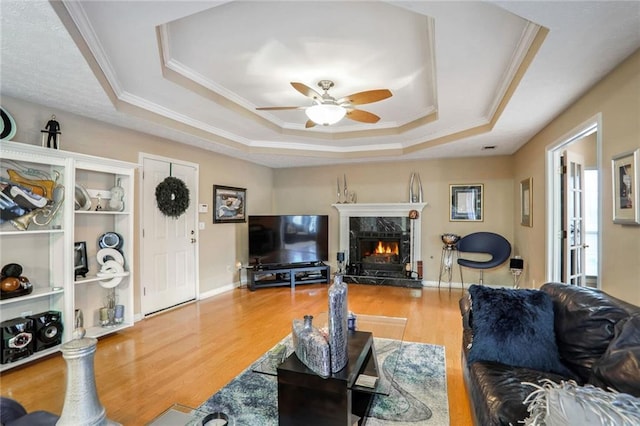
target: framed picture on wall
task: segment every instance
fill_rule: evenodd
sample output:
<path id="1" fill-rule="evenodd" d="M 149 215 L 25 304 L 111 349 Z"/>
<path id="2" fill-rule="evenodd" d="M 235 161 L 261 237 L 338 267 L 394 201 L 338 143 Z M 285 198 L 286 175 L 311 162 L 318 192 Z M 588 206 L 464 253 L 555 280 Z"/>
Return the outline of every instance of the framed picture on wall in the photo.
<path id="1" fill-rule="evenodd" d="M 450 221 L 483 221 L 483 184 L 459 185 L 450 185 Z"/>
<path id="2" fill-rule="evenodd" d="M 246 222 L 246 189 L 219 185 L 214 185 L 213 190 L 213 195 L 215 207 L 213 213 L 214 223 L 229 223 Z"/>
<path id="3" fill-rule="evenodd" d="M 521 225 L 529 227 L 532 227 L 532 177 L 525 179 L 520 182 L 521 218 Z"/>
<path id="4" fill-rule="evenodd" d="M 613 208 L 613 223 L 640 225 L 640 213 L 638 206 L 640 199 L 638 188 L 640 182 L 638 173 L 640 149 L 635 150 L 617 155 L 612 158 Z"/>

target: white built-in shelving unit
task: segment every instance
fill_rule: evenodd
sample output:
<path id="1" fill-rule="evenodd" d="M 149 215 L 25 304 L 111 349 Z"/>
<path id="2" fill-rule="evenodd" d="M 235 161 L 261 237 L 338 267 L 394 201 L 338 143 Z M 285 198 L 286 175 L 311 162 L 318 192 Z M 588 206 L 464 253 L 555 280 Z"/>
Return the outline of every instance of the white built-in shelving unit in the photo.
<path id="1" fill-rule="evenodd" d="M 134 183 L 137 164 L 14 142 L 4 142 L 0 142 L 0 176 L 8 181 L 8 169 L 16 170 L 25 179 L 39 180 L 26 172 L 30 168 L 57 179 L 56 204 L 61 203 L 52 221 L 43 227 L 29 221 L 27 230 L 18 230 L 9 220 L 0 224 L 0 267 L 10 263 L 21 264 L 24 276 L 33 284 L 33 293 L 0 301 L 0 322 L 48 311 L 61 311 L 63 328 L 61 343 L 71 340 L 77 310 L 82 311 L 87 337 L 99 337 L 132 326 L 134 322 L 133 295 L 134 264 L 133 257 Z M 124 306 L 124 321 L 118 325 L 104 327 L 100 325 L 99 310 L 106 305 L 110 289 L 101 286 L 113 277 L 106 275 L 96 276 L 101 267 L 97 258 L 99 236 L 112 231 L 123 237 L 121 250 L 125 264 L 120 283 L 114 287 L 116 303 Z M 88 272 L 84 277 L 74 275 L 76 242 L 86 242 Z M 30 356 L 0 365 L 0 372 L 59 351 L 59 345 L 51 348 L 33 352 Z M 110 189 L 117 185 L 124 189 L 124 211 L 109 211 Z M 78 187 L 84 188 L 91 197 L 91 209 L 79 210 L 74 196 Z M 99 198 L 102 209 L 96 210 Z M 3 349 L 7 342 L 2 341 Z"/>

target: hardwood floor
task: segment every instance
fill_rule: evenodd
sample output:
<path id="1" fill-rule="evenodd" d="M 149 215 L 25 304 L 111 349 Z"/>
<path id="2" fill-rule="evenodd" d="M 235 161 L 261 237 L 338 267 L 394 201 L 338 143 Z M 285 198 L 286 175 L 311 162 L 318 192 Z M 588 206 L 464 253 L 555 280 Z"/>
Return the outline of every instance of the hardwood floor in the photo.
<path id="1" fill-rule="evenodd" d="M 293 292 L 288 288 L 269 288 L 252 292 L 247 289 L 238 289 L 140 321 L 133 327 L 122 332 L 100 339 L 95 357 L 95 370 L 98 394 L 109 419 L 128 425 L 144 425 L 175 402 L 194 407 L 199 405 L 290 332 L 292 319 L 327 310 L 327 285 L 307 285 L 298 287 Z M 446 348 L 447 382 L 451 425 L 461 426 L 473 424 L 460 366 L 461 320 L 458 305 L 461 289 L 413 289 L 379 286 L 349 285 L 349 309 L 356 313 L 403 317 L 408 318 L 404 340 L 442 345 Z M 2 373 L 0 380 L 1 394 L 18 400 L 30 411 L 40 409 L 61 413 L 64 400 L 66 364 L 60 354 Z"/>

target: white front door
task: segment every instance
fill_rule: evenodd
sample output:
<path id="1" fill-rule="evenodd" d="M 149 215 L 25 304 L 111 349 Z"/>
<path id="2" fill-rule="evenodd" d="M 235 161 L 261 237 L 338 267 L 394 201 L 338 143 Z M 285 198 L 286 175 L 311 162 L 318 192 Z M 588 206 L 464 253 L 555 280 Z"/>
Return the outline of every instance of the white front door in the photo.
<path id="1" fill-rule="evenodd" d="M 198 232 L 196 228 L 198 165 L 142 154 L 143 173 L 142 184 L 142 212 L 141 303 L 142 313 L 146 315 L 192 300 L 196 299 Z M 189 190 L 189 206 L 185 213 L 176 218 L 165 216 L 158 208 L 155 194 L 156 188 L 163 180 L 170 176 L 181 179 Z"/>
<path id="2" fill-rule="evenodd" d="M 584 200 L 584 159 L 575 152 L 565 151 L 563 155 L 563 235 L 564 240 L 562 261 L 563 265 L 563 282 L 573 285 L 586 286 L 585 259 L 585 245 Z"/>

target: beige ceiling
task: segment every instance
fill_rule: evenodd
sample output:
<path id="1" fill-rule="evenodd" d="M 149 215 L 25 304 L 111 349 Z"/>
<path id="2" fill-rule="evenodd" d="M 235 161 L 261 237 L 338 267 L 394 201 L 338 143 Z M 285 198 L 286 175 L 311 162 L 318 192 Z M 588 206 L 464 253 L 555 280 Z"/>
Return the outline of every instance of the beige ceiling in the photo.
<path id="1" fill-rule="evenodd" d="M 286 167 L 350 162 L 511 154 L 585 91 L 640 46 L 640 2 L 531 2 L 229 1 L 99 1 L 31 2 L 4 0 L 0 4 L 2 32 L 0 88 L 1 94 L 31 101 L 273 167 Z M 295 90 L 289 82 L 300 82 L 321 91 L 315 84 L 324 78 L 336 82 L 329 93 L 338 98 L 355 92 L 385 88 L 393 93 L 392 98 L 357 107 L 382 117 L 376 125 L 344 119 L 336 125 L 305 128 L 305 111 L 255 111 L 258 106 L 311 106 L 310 100 Z"/>

